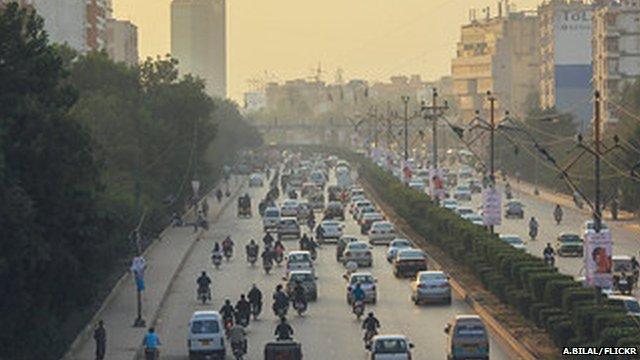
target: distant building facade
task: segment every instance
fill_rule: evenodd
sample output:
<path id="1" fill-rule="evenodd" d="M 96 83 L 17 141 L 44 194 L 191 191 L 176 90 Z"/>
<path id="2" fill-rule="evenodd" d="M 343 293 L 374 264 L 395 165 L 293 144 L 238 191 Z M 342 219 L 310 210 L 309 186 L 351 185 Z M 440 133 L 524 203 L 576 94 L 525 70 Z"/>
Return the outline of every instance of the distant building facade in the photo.
<path id="1" fill-rule="evenodd" d="M 604 128 L 615 128 L 620 116 L 619 109 L 609 102 L 616 101 L 626 86 L 640 79 L 640 1 L 621 0 L 602 7 L 595 10 L 593 18 L 593 82 L 595 89 L 601 93 L 601 112 Z"/>
<path id="2" fill-rule="evenodd" d="M 191 73 L 205 80 L 207 92 L 211 95 L 223 98 L 227 97 L 227 79 L 226 40 L 226 7 L 225 0 L 173 0 L 171 7 L 171 53 L 179 62 L 178 67 L 183 74 Z"/>
<path id="3" fill-rule="evenodd" d="M 102 50 L 106 48 L 106 22 L 112 15 L 112 7 L 111 0 L 0 0 L 3 5 L 12 2 L 17 2 L 23 6 L 32 6 L 44 20 L 44 27 L 49 36 L 50 41 L 54 43 L 66 44 L 82 53 L 93 50 Z"/>
<path id="4" fill-rule="evenodd" d="M 266 95 L 263 91 L 254 91 L 252 92 L 248 92 L 244 93 L 244 111 L 248 113 L 254 112 L 266 108 L 267 104 Z"/>
<path id="5" fill-rule="evenodd" d="M 117 62 L 122 62 L 132 66 L 137 65 L 139 60 L 138 49 L 138 38 L 137 27 L 129 21 L 123 20 L 109 19 L 107 23 L 107 51 L 111 59 Z"/>
<path id="6" fill-rule="evenodd" d="M 527 111 L 527 100 L 536 89 L 539 82 L 538 70 L 538 40 L 537 36 L 538 22 L 537 16 L 529 12 L 511 12 L 507 2 L 503 8 L 501 3 L 497 17 L 491 17 L 488 9 L 486 9 L 486 18 L 480 20 L 472 19 L 470 23 L 462 26 L 460 40 L 457 45 L 457 53 L 452 62 L 453 93 L 458 105 L 458 114 L 463 122 L 472 121 L 476 110 L 488 109 L 489 104 L 486 100 L 488 90 L 497 97 L 496 108 L 496 116 L 502 116 L 501 112 L 508 111 L 522 117 Z"/>
<path id="7" fill-rule="evenodd" d="M 555 108 L 560 112 L 567 112 L 573 114 L 576 122 L 579 126 L 579 130 L 585 131 L 592 119 L 592 108 L 591 101 L 593 89 L 591 83 L 593 74 L 592 69 L 592 53 L 591 49 L 593 5 L 579 0 L 553 0 L 542 3 L 538 9 L 540 20 L 540 104 L 542 108 Z"/>

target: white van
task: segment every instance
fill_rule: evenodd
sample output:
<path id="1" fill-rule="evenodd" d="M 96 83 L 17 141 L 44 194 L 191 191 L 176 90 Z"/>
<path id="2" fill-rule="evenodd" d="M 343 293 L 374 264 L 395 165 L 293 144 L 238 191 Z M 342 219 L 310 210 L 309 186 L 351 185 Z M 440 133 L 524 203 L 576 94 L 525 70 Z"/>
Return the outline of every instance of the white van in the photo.
<path id="1" fill-rule="evenodd" d="M 263 227 L 265 232 L 270 229 L 276 229 L 280 220 L 280 210 L 276 207 L 269 207 L 265 209 L 265 210 L 263 218 Z"/>
<path id="2" fill-rule="evenodd" d="M 189 322 L 187 339 L 189 355 L 189 359 L 201 358 L 208 355 L 220 358 L 225 358 L 226 354 L 225 347 L 225 337 L 224 328 L 222 323 L 220 314 L 216 311 L 195 311 Z"/>

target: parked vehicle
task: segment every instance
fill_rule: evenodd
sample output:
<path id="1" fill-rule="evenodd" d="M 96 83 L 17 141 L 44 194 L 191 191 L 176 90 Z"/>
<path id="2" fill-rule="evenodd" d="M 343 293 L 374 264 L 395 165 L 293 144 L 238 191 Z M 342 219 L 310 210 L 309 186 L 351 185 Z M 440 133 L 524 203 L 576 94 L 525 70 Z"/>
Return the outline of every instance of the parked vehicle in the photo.
<path id="1" fill-rule="evenodd" d="M 607 299 L 607 303 L 613 305 L 619 305 L 623 306 L 626 310 L 628 315 L 640 318 L 640 304 L 636 298 L 632 296 L 620 295 L 609 295 Z"/>
<path id="2" fill-rule="evenodd" d="M 411 299 L 417 305 L 424 302 L 431 301 L 439 301 L 450 305 L 452 300 L 451 289 L 448 277 L 441 271 L 421 271 L 416 276 L 416 280 L 412 282 L 412 292 Z"/>

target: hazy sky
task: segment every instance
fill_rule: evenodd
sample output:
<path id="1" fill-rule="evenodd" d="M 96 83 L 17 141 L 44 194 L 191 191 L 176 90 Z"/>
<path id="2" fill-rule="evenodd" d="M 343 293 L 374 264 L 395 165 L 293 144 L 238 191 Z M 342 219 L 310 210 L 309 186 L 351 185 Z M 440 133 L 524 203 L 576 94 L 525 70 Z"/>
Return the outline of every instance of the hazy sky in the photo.
<path id="1" fill-rule="evenodd" d="M 450 73 L 450 60 L 454 53 L 460 25 L 467 21 L 469 8 L 491 5 L 494 14 L 498 0 L 232 0 L 227 0 L 228 56 L 228 81 L 230 98 L 239 99 L 250 87 L 247 79 L 264 78 L 265 70 L 276 80 L 311 76 L 311 69 L 322 63 L 325 81 L 334 81 L 336 68 L 343 68 L 345 78 L 363 78 L 369 80 L 384 80 L 395 74 L 421 74 L 426 80 Z M 143 57 L 169 53 L 170 49 L 170 0 L 114 0 L 115 17 L 132 20 L 138 27 L 140 55 Z M 540 0 L 520 0 L 515 2 L 518 9 L 534 8 Z"/>

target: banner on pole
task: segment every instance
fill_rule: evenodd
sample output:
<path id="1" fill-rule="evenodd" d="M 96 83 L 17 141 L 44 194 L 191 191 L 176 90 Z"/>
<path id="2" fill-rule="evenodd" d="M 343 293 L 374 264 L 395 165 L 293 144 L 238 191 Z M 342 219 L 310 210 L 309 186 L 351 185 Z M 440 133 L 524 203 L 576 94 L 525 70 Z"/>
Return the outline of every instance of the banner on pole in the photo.
<path id="1" fill-rule="evenodd" d="M 585 235 L 584 252 L 584 258 L 586 273 L 586 281 L 588 285 L 603 288 L 611 288 L 613 284 L 612 273 L 612 241 L 611 232 L 607 229 L 603 229 L 598 233 L 592 230 L 587 231 Z"/>
<path id="2" fill-rule="evenodd" d="M 436 199 L 441 200 L 445 199 L 446 195 L 446 191 L 444 183 L 443 169 L 439 168 L 436 169 L 432 168 L 430 169 L 429 184 L 429 192 L 432 199 Z"/>
<path id="3" fill-rule="evenodd" d="M 501 225 L 502 210 L 501 199 L 501 194 L 496 188 L 489 187 L 484 190 L 483 195 L 483 224 L 486 226 L 496 226 Z"/>

